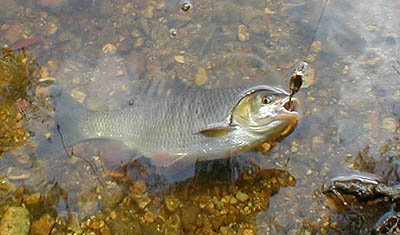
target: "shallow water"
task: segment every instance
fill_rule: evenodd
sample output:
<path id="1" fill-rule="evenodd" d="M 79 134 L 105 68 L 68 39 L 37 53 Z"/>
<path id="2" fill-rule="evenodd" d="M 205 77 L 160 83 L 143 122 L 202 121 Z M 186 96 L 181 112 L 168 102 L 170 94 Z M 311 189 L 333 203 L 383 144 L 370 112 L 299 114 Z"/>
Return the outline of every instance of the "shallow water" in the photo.
<path id="1" fill-rule="evenodd" d="M 360 169 L 356 162 L 358 152 L 368 146 L 371 158 L 378 162 L 385 160 L 382 149 L 389 144 L 395 160 L 399 158 L 396 141 L 389 142 L 399 134 L 399 105 L 400 67 L 399 44 L 400 36 L 398 32 L 400 4 L 395 1 L 329 1 L 308 54 L 307 53 L 325 1 L 283 1 L 199 0 L 191 2 L 191 8 L 186 12 L 180 10 L 183 1 L 135 1 L 71 0 L 53 1 L 36 0 L 21 4 L 2 1 L 7 7 L 0 6 L 0 44 L 16 48 L 23 46 L 37 59 L 42 69 L 42 80 L 71 95 L 86 108 L 94 110 L 118 109 L 129 103 L 133 96 L 131 88 L 140 80 L 153 80 L 178 79 L 189 86 L 215 87 L 266 84 L 287 88 L 289 76 L 298 62 L 306 60 L 312 68 L 301 91 L 296 95 L 302 103 L 303 116 L 295 131 L 269 152 L 244 154 L 231 162 L 208 163 L 200 169 L 209 168 L 213 170 L 171 185 L 145 160 L 129 164 L 124 171 L 109 167 L 107 153 L 110 148 L 99 142 L 81 144 L 73 150 L 78 157 L 68 158 L 64 153 L 37 156 L 34 150 L 53 124 L 43 113 L 51 113 L 43 106 L 36 119 L 27 120 L 28 129 L 36 134 L 25 147 L 2 154 L 0 168 L 1 184 L 13 186 L 1 187 L 1 215 L 11 205 L 27 205 L 34 225 L 47 213 L 55 222 L 50 226 L 54 234 L 80 232 L 101 234 L 138 233 L 165 233 L 170 234 L 189 233 L 288 234 L 313 232 L 333 234 L 371 232 L 377 219 L 388 209 L 386 203 L 363 210 L 356 206 L 350 209 L 339 208 L 322 194 L 321 186 L 335 175 Z M 385 175 L 394 164 L 378 164 L 380 168 L 366 169 Z M 35 201 L 34 193 L 40 193 L 41 197 Z M 238 181 L 232 182 L 232 175 L 238 176 Z M 197 222 L 188 216 L 196 214 Z M 243 197 L 239 192 L 244 192 L 249 198 Z"/>

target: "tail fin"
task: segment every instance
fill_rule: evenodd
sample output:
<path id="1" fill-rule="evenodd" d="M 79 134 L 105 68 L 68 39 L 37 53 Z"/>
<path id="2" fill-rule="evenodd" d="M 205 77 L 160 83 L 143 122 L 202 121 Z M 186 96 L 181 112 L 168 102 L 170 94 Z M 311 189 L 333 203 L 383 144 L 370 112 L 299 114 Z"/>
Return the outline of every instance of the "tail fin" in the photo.
<path id="1" fill-rule="evenodd" d="M 86 112 L 82 105 L 77 103 L 73 98 L 64 94 L 60 96 L 55 98 L 54 97 L 56 113 L 54 118 L 55 124 L 50 130 L 51 138 L 42 140 L 36 152 L 40 155 L 47 154 L 53 154 L 58 152 L 63 151 L 72 146 L 84 140 L 79 125 L 82 116 Z"/>

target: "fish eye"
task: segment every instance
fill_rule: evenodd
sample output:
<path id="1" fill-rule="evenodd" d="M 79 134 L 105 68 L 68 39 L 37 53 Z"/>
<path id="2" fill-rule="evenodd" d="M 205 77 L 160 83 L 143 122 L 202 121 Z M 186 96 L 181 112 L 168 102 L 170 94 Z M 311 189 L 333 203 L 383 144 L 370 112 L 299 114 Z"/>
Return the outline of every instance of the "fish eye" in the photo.
<path id="1" fill-rule="evenodd" d="M 261 102 L 264 104 L 268 104 L 272 102 L 273 97 L 271 96 L 265 96 L 261 97 Z"/>

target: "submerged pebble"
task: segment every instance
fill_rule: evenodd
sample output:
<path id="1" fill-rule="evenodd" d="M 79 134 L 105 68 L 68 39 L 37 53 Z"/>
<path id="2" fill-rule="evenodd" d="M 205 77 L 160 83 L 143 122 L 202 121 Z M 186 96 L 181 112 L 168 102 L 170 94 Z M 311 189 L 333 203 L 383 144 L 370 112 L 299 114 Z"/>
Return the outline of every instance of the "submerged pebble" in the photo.
<path id="1" fill-rule="evenodd" d="M 238 193 L 237 191 L 236 197 L 239 201 L 244 202 L 248 200 L 249 198 L 250 197 L 246 194 L 240 191 Z"/>
<path id="2" fill-rule="evenodd" d="M 179 63 L 183 64 L 185 61 L 184 56 L 176 56 L 174 57 L 175 61 L 177 61 Z"/>
<path id="3" fill-rule="evenodd" d="M 316 74 L 314 69 L 310 67 L 309 67 L 307 71 L 305 72 L 304 76 L 304 80 L 302 86 L 302 88 L 307 88 L 313 86 L 316 82 Z"/>
<path id="4" fill-rule="evenodd" d="M 204 67 L 199 67 L 197 70 L 196 76 L 195 77 L 195 81 L 196 85 L 201 86 L 205 84 L 208 80 L 208 77 L 206 69 L 202 68 Z"/>
<path id="5" fill-rule="evenodd" d="M 44 214 L 40 219 L 33 222 L 31 228 L 31 232 L 32 234 L 41 235 L 49 235 L 55 223 L 55 219 L 48 214 Z"/>
<path id="6" fill-rule="evenodd" d="M 3 216 L 0 223 L 0 234 L 9 235 L 24 235 L 29 233 L 30 227 L 30 215 L 28 210 L 24 207 L 9 207 Z"/>
<path id="7" fill-rule="evenodd" d="M 181 204 L 179 200 L 180 199 L 178 199 L 172 195 L 170 195 L 165 198 L 165 202 L 166 208 L 169 210 L 167 211 L 174 212 Z"/>
<path id="8" fill-rule="evenodd" d="M 146 212 L 144 216 L 144 220 L 148 223 L 153 223 L 158 217 L 156 213 L 149 211 L 147 212 Z"/>
<path id="9" fill-rule="evenodd" d="M 70 95 L 78 102 L 80 103 L 84 103 L 85 100 L 87 96 L 85 93 L 77 89 L 73 89 L 75 90 L 72 90 Z"/>
<path id="10" fill-rule="evenodd" d="M 393 132 L 395 132 L 398 126 L 398 122 L 395 118 L 387 117 L 389 118 L 384 118 L 382 123 L 382 127 L 387 130 Z"/>
<path id="11" fill-rule="evenodd" d="M 248 41 L 250 39 L 250 35 L 249 33 L 246 25 L 239 25 L 238 28 L 238 37 L 239 41 Z"/>

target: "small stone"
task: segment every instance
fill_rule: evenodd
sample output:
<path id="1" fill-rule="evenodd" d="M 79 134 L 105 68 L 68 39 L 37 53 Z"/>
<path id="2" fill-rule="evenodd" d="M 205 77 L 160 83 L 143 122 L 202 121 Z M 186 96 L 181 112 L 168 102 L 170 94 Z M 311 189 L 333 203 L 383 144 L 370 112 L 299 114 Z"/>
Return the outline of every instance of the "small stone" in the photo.
<path id="1" fill-rule="evenodd" d="M 11 207 L 7 209 L 7 210 L 4 214 L 1 220 L 0 225 L 0 234 L 15 235 L 22 235 L 26 234 L 27 235 L 29 233 L 30 225 L 30 217 L 29 212 L 26 208 L 22 207 Z"/>
<path id="2" fill-rule="evenodd" d="M 261 151 L 266 152 L 270 151 L 272 149 L 273 145 L 270 143 L 266 142 L 264 143 L 259 147 L 261 147 Z"/>
<path id="3" fill-rule="evenodd" d="M 219 228 L 221 229 L 219 230 L 222 235 L 224 235 L 233 234 L 234 232 L 235 231 L 231 228 L 227 226 L 223 226 Z"/>
<path id="4" fill-rule="evenodd" d="M 84 103 L 85 99 L 87 95 L 83 92 L 77 89 L 73 89 L 75 90 L 72 90 L 70 95 L 77 101 L 80 103 Z"/>
<path id="5" fill-rule="evenodd" d="M 15 117 L 15 120 L 18 121 L 22 120 L 23 117 L 21 113 L 18 112 Z"/>
<path id="6" fill-rule="evenodd" d="M 230 202 L 230 204 L 234 205 L 237 204 L 238 200 L 234 197 L 231 197 Z"/>
<path id="7" fill-rule="evenodd" d="M 208 80 L 208 77 L 206 69 L 202 68 L 204 67 L 199 67 L 197 70 L 197 72 L 195 80 L 196 85 L 201 86 L 205 84 Z"/>
<path id="8" fill-rule="evenodd" d="M 103 235 L 111 235 L 110 229 L 106 226 L 100 229 L 100 234 Z"/>
<path id="9" fill-rule="evenodd" d="M 395 92 L 394 90 L 394 94 L 392 96 L 393 99 L 398 100 L 400 99 L 400 90 L 396 90 Z"/>
<path id="10" fill-rule="evenodd" d="M 153 17 L 154 16 L 154 12 L 152 11 L 154 11 L 154 7 L 153 6 L 149 6 L 143 11 L 143 15 L 144 17 L 149 19 Z"/>
<path id="11" fill-rule="evenodd" d="M 176 56 L 174 57 L 177 62 L 183 64 L 184 62 L 184 57 L 182 56 Z"/>
<path id="12" fill-rule="evenodd" d="M 26 204 L 31 206 L 38 203 L 40 201 L 41 195 L 40 193 L 35 193 L 30 195 L 24 196 L 24 201 Z"/>
<path id="13" fill-rule="evenodd" d="M 137 38 L 134 44 L 134 48 L 139 48 L 143 46 L 144 44 L 144 38 L 140 37 L 138 38 Z"/>
<path id="14" fill-rule="evenodd" d="M 247 229 L 243 231 L 243 235 L 256 235 L 256 232 L 253 230 Z"/>
<path id="15" fill-rule="evenodd" d="M 247 26 L 245 25 L 239 25 L 238 28 L 238 39 L 241 41 L 248 41 L 250 39 L 250 35 L 247 31 Z"/>
<path id="16" fill-rule="evenodd" d="M 180 202 L 179 199 L 178 199 L 173 196 L 167 196 L 165 199 L 165 204 L 168 211 L 173 212 L 180 206 Z"/>
<path id="17" fill-rule="evenodd" d="M 54 77 L 43 77 L 45 78 L 41 78 L 40 77 L 39 82 L 50 82 L 51 81 L 52 82 L 56 80 Z M 40 91 L 39 89 L 38 91 Z"/>
<path id="18" fill-rule="evenodd" d="M 75 233 L 79 233 L 78 234 L 82 233 L 82 230 L 80 226 L 78 215 L 77 213 L 71 213 L 70 216 L 68 223 L 67 229 Z"/>
<path id="19" fill-rule="evenodd" d="M 50 216 L 49 214 L 45 214 L 38 220 L 32 223 L 31 229 L 31 233 L 37 235 L 49 235 L 55 223 L 55 219 Z"/>
<path id="20" fill-rule="evenodd" d="M 388 117 L 390 118 L 384 118 L 382 124 L 383 128 L 392 132 L 395 132 L 398 126 L 398 121 L 394 118 Z"/>
<path id="21" fill-rule="evenodd" d="M 7 118 L 7 114 L 3 113 L 1 114 L 0 115 L 0 121 L 5 121 Z"/>
<path id="22" fill-rule="evenodd" d="M 316 82 L 316 74 L 314 69 L 310 67 L 309 67 L 307 71 L 305 72 L 304 76 L 304 80 L 302 86 L 302 88 L 307 88 L 315 84 Z"/>
<path id="23" fill-rule="evenodd" d="M 144 197 L 139 200 L 141 201 L 137 201 L 138 205 L 139 208 L 142 209 L 146 208 L 146 207 L 151 201 L 151 200 L 148 196 L 144 196 Z"/>
<path id="24" fill-rule="evenodd" d="M 312 142 L 312 147 L 316 149 L 316 148 L 324 143 L 324 142 L 322 138 L 318 136 L 314 136 L 316 137 L 313 137 Z"/>
<path id="25" fill-rule="evenodd" d="M 114 220 L 117 218 L 117 213 L 115 211 L 111 211 L 110 213 L 110 217 L 113 221 Z"/>
<path id="26" fill-rule="evenodd" d="M 144 216 L 144 220 L 148 223 L 152 223 L 158 218 L 157 214 L 153 213 L 155 212 L 147 211 Z"/>
<path id="27" fill-rule="evenodd" d="M 50 132 L 48 132 L 44 134 L 44 138 L 46 139 L 50 139 L 52 137 L 52 133 Z"/>
<path id="28" fill-rule="evenodd" d="M 376 31 L 377 30 L 377 26 L 373 25 L 368 25 L 367 28 L 369 31 Z"/>
<path id="29" fill-rule="evenodd" d="M 19 25 L 12 25 L 3 36 L 6 40 L 12 44 L 17 42 L 18 40 L 22 39 L 22 27 Z"/>
<path id="30" fill-rule="evenodd" d="M 0 190 L 10 193 L 10 192 L 14 192 L 16 189 L 16 188 L 13 183 L 9 182 L 5 180 L 1 180 L 0 183 Z"/>
<path id="31" fill-rule="evenodd" d="M 138 194 L 144 194 L 146 192 L 147 188 L 145 182 L 141 181 L 136 181 L 132 183 L 131 189 L 133 193 Z"/>
<path id="32" fill-rule="evenodd" d="M 9 167 L 7 171 L 7 178 L 10 180 L 24 180 L 29 178 L 30 177 L 30 173 L 27 171 L 19 168 L 13 167 Z"/>
<path id="33" fill-rule="evenodd" d="M 270 14 L 274 14 L 277 12 L 273 11 L 267 7 L 267 8 L 264 9 L 264 12 L 267 14 L 272 15 Z"/>
<path id="34" fill-rule="evenodd" d="M 295 186 L 296 184 L 296 178 L 292 176 L 289 176 L 287 183 L 289 186 Z"/>
<path id="35" fill-rule="evenodd" d="M 92 229 L 98 230 L 103 227 L 104 227 L 105 224 L 104 221 L 100 220 L 90 220 L 89 228 L 90 227 Z"/>
<path id="36" fill-rule="evenodd" d="M 322 42 L 318 40 L 316 41 L 314 41 L 311 46 L 311 51 L 317 53 L 321 51 L 322 49 Z"/>
<path id="37" fill-rule="evenodd" d="M 44 66 L 40 68 L 40 72 L 38 73 L 40 73 L 40 77 L 45 78 L 43 77 L 48 77 L 49 75 L 48 68 Z"/>
<path id="38" fill-rule="evenodd" d="M 49 22 L 47 25 L 47 29 L 46 34 L 49 36 L 55 34 L 58 30 L 58 26 L 56 22 Z"/>
<path id="39" fill-rule="evenodd" d="M 112 54 L 116 52 L 117 48 L 117 47 L 109 43 L 105 45 L 104 45 L 102 49 L 103 53 L 108 54 Z"/>
<path id="40" fill-rule="evenodd" d="M 382 60 L 380 57 L 375 57 L 367 59 L 362 62 L 363 65 L 367 65 L 371 66 L 376 64 Z"/>
<path id="41" fill-rule="evenodd" d="M 246 194 L 240 191 L 238 191 L 236 195 L 236 197 L 239 201 L 244 202 L 248 200 L 249 198 L 250 197 Z"/>

